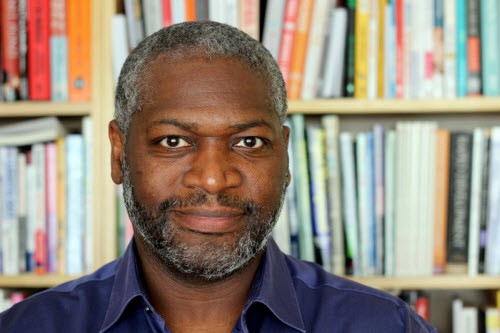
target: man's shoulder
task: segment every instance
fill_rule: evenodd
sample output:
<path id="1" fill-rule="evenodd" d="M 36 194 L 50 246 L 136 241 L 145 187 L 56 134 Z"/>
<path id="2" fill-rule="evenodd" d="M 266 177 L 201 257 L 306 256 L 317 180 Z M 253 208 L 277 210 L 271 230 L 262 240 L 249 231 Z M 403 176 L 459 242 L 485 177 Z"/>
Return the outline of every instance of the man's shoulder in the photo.
<path id="1" fill-rule="evenodd" d="M 316 321 L 334 318 L 336 327 L 344 325 L 344 329 L 339 331 L 365 331 L 378 332 L 389 331 L 399 332 L 401 328 L 411 328 L 416 332 L 436 332 L 433 328 L 421 318 L 401 299 L 388 293 L 327 272 L 320 266 L 316 264 L 299 260 L 287 255 L 287 263 L 295 289 L 298 302 L 303 313 L 303 319 L 312 318 Z M 380 330 L 376 327 L 375 322 L 380 324 Z"/>
<path id="2" fill-rule="evenodd" d="M 102 267 L 93 273 L 48 289 L 29 297 L 0 314 L 0 332 L 28 332 L 32 331 L 47 332 L 71 331 L 71 327 L 78 325 L 83 328 L 92 323 L 100 323 L 105 314 L 109 301 L 109 296 L 113 285 L 116 261 Z"/>

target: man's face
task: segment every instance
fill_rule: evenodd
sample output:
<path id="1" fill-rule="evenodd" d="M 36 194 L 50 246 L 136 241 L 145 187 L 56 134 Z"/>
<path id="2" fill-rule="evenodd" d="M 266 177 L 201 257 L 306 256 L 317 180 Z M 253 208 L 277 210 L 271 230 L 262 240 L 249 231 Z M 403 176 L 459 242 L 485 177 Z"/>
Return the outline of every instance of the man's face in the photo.
<path id="1" fill-rule="evenodd" d="M 279 213 L 288 179 L 288 160 L 287 153 L 288 129 L 282 126 L 276 114 L 267 108 L 264 81 L 238 62 L 227 60 L 206 61 L 198 58 L 169 64 L 160 59 L 155 61 L 147 72 L 150 98 L 141 111 L 133 116 L 122 156 L 123 135 L 111 135 L 113 147 L 113 179 L 118 183 L 123 180 L 125 201 L 137 235 L 168 270 L 191 279 L 216 280 L 225 278 L 246 265 L 265 244 Z"/>

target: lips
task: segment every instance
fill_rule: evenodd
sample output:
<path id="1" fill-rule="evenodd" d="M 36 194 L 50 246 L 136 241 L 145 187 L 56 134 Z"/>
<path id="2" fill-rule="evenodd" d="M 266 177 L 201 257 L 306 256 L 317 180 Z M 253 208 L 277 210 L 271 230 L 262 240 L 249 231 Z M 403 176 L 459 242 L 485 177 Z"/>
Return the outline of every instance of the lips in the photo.
<path id="1" fill-rule="evenodd" d="M 244 215 L 243 211 L 234 208 L 218 207 L 193 207 L 189 208 L 175 209 L 171 211 L 176 222 L 185 228 L 198 233 L 209 234 L 222 234 L 234 231 L 239 228 L 239 223 Z"/>

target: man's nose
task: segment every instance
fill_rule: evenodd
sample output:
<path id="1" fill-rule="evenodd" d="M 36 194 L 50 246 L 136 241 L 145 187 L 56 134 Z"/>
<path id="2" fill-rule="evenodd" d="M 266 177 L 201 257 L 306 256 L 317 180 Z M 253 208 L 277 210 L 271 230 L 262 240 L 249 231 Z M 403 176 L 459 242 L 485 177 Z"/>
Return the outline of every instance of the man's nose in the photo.
<path id="1" fill-rule="evenodd" d="M 219 144 L 213 143 L 203 143 L 198 146 L 196 151 L 192 153 L 194 157 L 190 160 L 191 164 L 183 176 L 183 183 L 186 187 L 193 188 L 197 188 L 202 190 L 209 194 L 217 194 L 229 188 L 237 187 L 241 184 L 243 179 L 242 175 L 238 169 L 237 163 L 233 160 L 231 155 L 234 154 L 229 147 Z"/>

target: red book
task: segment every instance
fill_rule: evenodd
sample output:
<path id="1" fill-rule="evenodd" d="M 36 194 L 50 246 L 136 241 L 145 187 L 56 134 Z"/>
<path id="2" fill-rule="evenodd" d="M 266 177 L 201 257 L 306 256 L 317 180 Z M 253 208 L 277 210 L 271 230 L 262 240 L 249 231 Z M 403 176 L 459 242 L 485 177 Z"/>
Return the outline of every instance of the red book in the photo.
<path id="1" fill-rule="evenodd" d="M 18 0 L 4 0 L 1 4 L 0 17 L 2 29 L 1 30 L 2 35 L 1 38 L 2 42 L 1 55 L 2 66 L 6 81 L 2 82 L 3 86 L 4 99 L 7 101 L 14 101 L 19 98 L 20 82 L 19 57 L 19 15 Z"/>
<path id="2" fill-rule="evenodd" d="M 284 21 L 282 31 L 282 38 L 280 44 L 280 49 L 278 59 L 278 64 L 283 76 L 285 82 L 288 86 L 288 80 L 292 59 L 293 44 L 295 36 L 295 32 L 297 27 L 297 20 L 299 5 L 300 0 L 286 0 L 284 16 Z"/>
<path id="3" fill-rule="evenodd" d="M 396 98 L 404 98 L 404 3 L 403 5 L 404 0 L 395 0 L 395 11 L 396 33 Z"/>
<path id="4" fill-rule="evenodd" d="M 50 34 L 50 13 L 49 0 L 30 0 L 28 4 L 28 68 L 29 98 L 32 100 L 49 100 L 51 95 L 50 82 L 50 46 L 49 42 Z"/>
<path id="5" fill-rule="evenodd" d="M 428 321 L 429 319 L 429 301 L 428 297 L 424 296 L 420 296 L 416 299 L 415 304 L 415 312 L 419 315 L 424 319 Z"/>
<path id="6" fill-rule="evenodd" d="M 171 25 L 172 23 L 171 1 L 172 0 L 163 0 L 162 4 L 163 16 L 163 27 L 167 27 Z"/>

